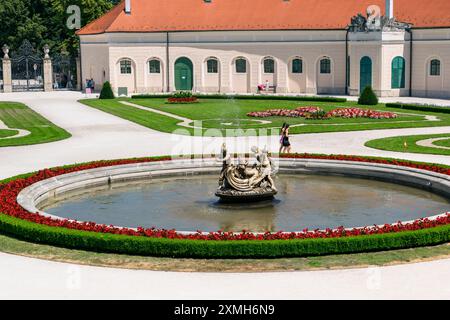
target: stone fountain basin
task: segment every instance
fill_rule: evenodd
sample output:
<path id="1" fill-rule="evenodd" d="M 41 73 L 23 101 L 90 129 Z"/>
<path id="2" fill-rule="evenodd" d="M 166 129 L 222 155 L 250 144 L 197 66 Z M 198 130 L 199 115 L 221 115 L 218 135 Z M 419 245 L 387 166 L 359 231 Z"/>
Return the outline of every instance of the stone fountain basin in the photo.
<path id="1" fill-rule="evenodd" d="M 198 175 L 219 175 L 222 164 L 214 159 L 195 159 L 193 160 L 178 160 L 132 164 L 99 168 L 66 174 L 38 182 L 22 190 L 17 198 L 18 203 L 29 212 L 34 212 L 56 219 L 66 219 L 52 215 L 38 209 L 39 205 L 51 198 L 56 197 L 79 190 L 136 181 L 149 181 L 157 178 L 191 176 Z M 450 198 L 450 178 L 446 175 L 429 171 L 392 165 L 334 160 L 300 159 L 274 159 L 279 164 L 279 172 L 283 174 L 299 174 L 340 175 L 359 178 L 372 179 L 405 185 L 422 189 Z M 195 231 L 178 231 L 183 234 L 195 233 Z M 429 219 L 435 219 L 441 215 L 429 217 Z M 402 221 L 407 223 L 412 221 Z"/>

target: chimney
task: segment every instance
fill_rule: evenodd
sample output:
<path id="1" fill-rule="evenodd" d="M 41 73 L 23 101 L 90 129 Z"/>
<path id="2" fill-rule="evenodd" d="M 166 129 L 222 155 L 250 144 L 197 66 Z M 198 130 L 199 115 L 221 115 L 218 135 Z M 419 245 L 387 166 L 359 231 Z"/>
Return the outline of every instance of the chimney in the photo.
<path id="1" fill-rule="evenodd" d="M 127 14 L 131 14 L 131 0 L 125 0 L 125 13 Z"/>
<path id="2" fill-rule="evenodd" d="M 390 19 L 394 18 L 394 0 L 386 0 L 386 17 Z"/>

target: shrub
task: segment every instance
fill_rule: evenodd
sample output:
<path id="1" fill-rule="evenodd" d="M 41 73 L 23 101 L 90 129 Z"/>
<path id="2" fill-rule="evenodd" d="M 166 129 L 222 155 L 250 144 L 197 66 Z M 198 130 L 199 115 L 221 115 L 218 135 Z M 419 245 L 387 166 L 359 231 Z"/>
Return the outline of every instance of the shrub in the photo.
<path id="1" fill-rule="evenodd" d="M 305 96 L 279 96 L 261 95 L 236 95 L 214 94 L 194 94 L 192 95 L 198 98 L 211 99 L 225 99 L 248 100 L 270 100 L 293 101 L 320 102 L 343 103 L 347 102 L 346 98 L 325 97 Z M 133 95 L 132 98 L 135 99 L 145 99 L 168 98 L 173 95 L 168 94 L 153 94 L 151 95 Z"/>
<path id="2" fill-rule="evenodd" d="M 136 237 L 123 235 L 105 234 L 41 225 L 0 214 L 0 230 L 24 240 L 76 249 L 112 253 L 149 256 L 195 258 L 262 258 L 297 257 L 380 251 L 441 244 L 450 241 L 450 225 L 410 232 L 409 231 L 377 235 L 323 239 L 325 238 L 296 240 L 241 241 L 216 241 L 188 240 Z"/>
<path id="3" fill-rule="evenodd" d="M 176 91 L 172 96 L 172 98 L 184 99 L 188 98 L 192 98 L 193 96 L 192 92 L 190 91 Z"/>
<path id="4" fill-rule="evenodd" d="M 111 85 L 109 81 L 106 81 L 103 85 L 100 95 L 99 99 L 114 99 L 115 97 L 113 92 L 112 89 Z"/>
<path id="5" fill-rule="evenodd" d="M 385 107 L 392 108 L 419 111 L 429 112 L 440 113 L 446 113 L 446 114 L 450 113 L 450 108 L 446 107 L 435 106 L 429 105 L 415 105 L 411 104 L 391 103 L 387 103 Z"/>
<path id="6" fill-rule="evenodd" d="M 178 91 L 168 98 L 168 103 L 173 104 L 185 104 L 194 103 L 198 102 L 198 98 L 195 96 L 193 96 L 192 92 L 188 91 Z"/>
<path id="7" fill-rule="evenodd" d="M 378 103 L 378 98 L 374 92 L 371 86 L 367 86 L 363 91 L 360 96 L 358 102 L 359 105 L 377 105 Z"/>

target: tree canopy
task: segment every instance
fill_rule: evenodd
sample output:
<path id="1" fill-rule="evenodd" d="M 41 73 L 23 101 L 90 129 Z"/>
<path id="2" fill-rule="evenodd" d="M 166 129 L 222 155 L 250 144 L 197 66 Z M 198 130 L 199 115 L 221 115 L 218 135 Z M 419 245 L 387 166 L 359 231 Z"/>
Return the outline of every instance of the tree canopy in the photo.
<path id="1" fill-rule="evenodd" d="M 79 46 L 79 39 L 75 34 L 76 30 L 67 28 L 67 21 L 70 16 L 67 12 L 67 8 L 74 5 L 80 7 L 81 21 L 81 27 L 97 18 L 117 4 L 121 0 L 0 0 L 0 46 L 7 44 L 13 51 L 19 48 L 23 40 L 27 39 L 31 42 L 33 46 L 39 50 L 47 43 L 51 48 L 52 52 L 67 52 L 71 54 L 76 54 Z"/>

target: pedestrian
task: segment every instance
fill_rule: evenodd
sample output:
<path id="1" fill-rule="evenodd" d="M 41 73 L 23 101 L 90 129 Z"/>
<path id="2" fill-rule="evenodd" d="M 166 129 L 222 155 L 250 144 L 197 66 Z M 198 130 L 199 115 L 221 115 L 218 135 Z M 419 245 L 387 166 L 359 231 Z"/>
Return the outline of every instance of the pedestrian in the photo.
<path id="1" fill-rule="evenodd" d="M 290 125 L 285 123 L 284 130 L 282 130 L 282 146 L 280 154 L 281 153 L 291 153 L 291 147 L 289 135 L 289 129 Z"/>

